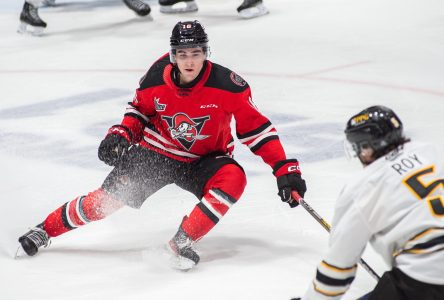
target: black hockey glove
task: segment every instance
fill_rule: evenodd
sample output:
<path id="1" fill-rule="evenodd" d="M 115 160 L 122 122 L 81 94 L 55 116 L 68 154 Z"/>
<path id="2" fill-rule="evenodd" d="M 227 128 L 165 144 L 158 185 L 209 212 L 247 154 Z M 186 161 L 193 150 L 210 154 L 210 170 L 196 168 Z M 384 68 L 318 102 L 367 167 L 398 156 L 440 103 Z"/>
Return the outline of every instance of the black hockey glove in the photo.
<path id="1" fill-rule="evenodd" d="M 287 160 L 280 161 L 273 167 L 273 174 L 277 177 L 278 194 L 283 202 L 287 202 L 291 208 L 297 207 L 300 203 L 291 197 L 291 191 L 296 191 L 302 198 L 307 190 L 305 180 L 302 179 L 298 161 L 295 159 L 289 159 Z"/>
<path id="2" fill-rule="evenodd" d="M 117 126 L 112 126 L 108 132 L 108 134 L 105 138 L 101 143 L 98 149 L 98 156 L 100 160 L 111 166 L 116 166 L 121 159 L 125 154 L 130 146 L 130 142 L 128 140 L 124 135 L 128 135 L 125 129 L 122 129 Z"/>

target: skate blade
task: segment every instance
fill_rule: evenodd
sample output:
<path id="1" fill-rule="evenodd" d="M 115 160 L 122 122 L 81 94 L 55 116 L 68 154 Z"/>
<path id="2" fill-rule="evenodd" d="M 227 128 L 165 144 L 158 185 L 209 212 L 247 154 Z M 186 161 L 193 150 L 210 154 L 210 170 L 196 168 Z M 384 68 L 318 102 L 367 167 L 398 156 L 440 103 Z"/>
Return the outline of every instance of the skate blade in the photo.
<path id="1" fill-rule="evenodd" d="M 249 19 L 262 16 L 268 14 L 269 12 L 267 8 L 261 3 L 253 7 L 245 9 L 239 12 L 239 14 L 242 18 L 247 19 Z"/>
<path id="2" fill-rule="evenodd" d="M 14 258 L 15 259 L 19 259 L 25 257 L 27 257 L 28 256 L 21 245 L 20 244 L 17 248 Z"/>
<path id="3" fill-rule="evenodd" d="M 194 0 L 189 2 L 180 2 L 173 5 L 164 6 L 160 6 L 160 11 L 161 13 L 170 14 L 181 13 L 194 12 L 198 11 L 198 7 Z"/>
<path id="4" fill-rule="evenodd" d="M 149 15 L 143 16 L 143 19 L 141 20 L 149 22 L 154 21 L 153 16 L 151 14 L 147 14 Z"/>
<path id="5" fill-rule="evenodd" d="M 170 255 L 169 262 L 170 266 L 174 269 L 186 272 L 192 269 L 196 264 L 191 260 L 187 258 L 180 256 L 167 244 L 166 247 Z"/>
<path id="6" fill-rule="evenodd" d="M 32 26 L 24 22 L 21 22 L 17 30 L 18 33 L 26 35 L 38 36 L 42 36 L 43 34 L 44 29 L 45 28 Z"/>
<path id="7" fill-rule="evenodd" d="M 175 269 L 178 270 L 185 272 L 186 272 L 194 268 L 195 264 L 192 260 L 176 255 L 172 255 L 170 259 L 170 266 Z"/>

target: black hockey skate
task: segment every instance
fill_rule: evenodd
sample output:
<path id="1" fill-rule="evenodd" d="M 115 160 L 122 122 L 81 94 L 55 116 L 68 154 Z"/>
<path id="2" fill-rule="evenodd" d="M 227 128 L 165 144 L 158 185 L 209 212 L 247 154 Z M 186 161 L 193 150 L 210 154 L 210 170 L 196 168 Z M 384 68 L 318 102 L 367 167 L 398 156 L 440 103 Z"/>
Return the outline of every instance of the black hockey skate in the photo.
<path id="1" fill-rule="evenodd" d="M 198 6 L 194 0 L 159 0 L 160 10 L 160 12 L 170 14 L 175 13 L 179 13 L 194 12 L 198 10 Z"/>
<path id="2" fill-rule="evenodd" d="M 269 12 L 267 8 L 263 5 L 262 0 L 244 0 L 243 2 L 237 9 L 238 12 L 241 17 L 248 19 L 261 16 L 266 14 Z"/>
<path id="3" fill-rule="evenodd" d="M 39 17 L 38 12 L 38 8 L 26 2 L 25 1 L 22 11 L 20 15 L 20 25 L 18 29 L 18 33 L 30 33 L 34 35 L 41 35 L 43 31 L 48 25 Z"/>
<path id="4" fill-rule="evenodd" d="M 151 9 L 149 5 L 140 0 L 123 0 L 123 1 L 128 8 L 134 11 L 137 15 L 142 16 L 147 16 L 151 11 Z"/>
<path id="5" fill-rule="evenodd" d="M 46 232 L 43 227 L 43 223 L 33 228 L 22 236 L 18 240 L 21 246 L 17 251 L 16 257 L 21 256 L 22 252 L 26 253 L 29 256 L 34 256 L 38 251 L 39 247 L 48 247 L 50 244 L 50 238 Z"/>
<path id="6" fill-rule="evenodd" d="M 174 256 L 171 262 L 174 267 L 180 270 L 186 271 L 194 267 L 199 262 L 200 258 L 196 251 L 192 247 L 194 243 L 192 239 L 180 228 L 176 234 L 169 242 L 167 246 L 168 250 L 172 252 Z"/>

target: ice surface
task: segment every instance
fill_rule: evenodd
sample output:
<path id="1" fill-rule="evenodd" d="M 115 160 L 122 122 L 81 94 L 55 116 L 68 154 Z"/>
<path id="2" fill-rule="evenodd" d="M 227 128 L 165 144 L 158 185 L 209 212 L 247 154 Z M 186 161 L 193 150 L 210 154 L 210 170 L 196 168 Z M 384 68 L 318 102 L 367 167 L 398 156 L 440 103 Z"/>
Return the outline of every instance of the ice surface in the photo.
<path id="1" fill-rule="evenodd" d="M 137 17 L 119 1 L 56 1 L 57 7 L 40 9 L 40 16 L 49 24 L 46 33 L 40 38 L 16 34 L 22 2 L 15 0 L 2 0 L 0 4 L 0 164 L 2 171 L 0 186 L 0 299 L 188 299 L 192 300 L 209 299 L 287 299 L 304 293 L 327 246 L 328 233 L 301 208 L 291 209 L 279 201 L 271 169 L 237 143 L 236 157 L 246 170 L 249 182 L 244 195 L 214 230 L 197 244 L 202 262 L 190 272 L 183 273 L 170 269 L 162 248 L 175 232 L 182 218 L 197 203 L 193 196 L 173 186 L 158 191 L 139 211 L 125 208 L 103 221 L 91 224 L 53 240 L 52 246 L 33 258 L 14 260 L 17 238 L 61 204 L 98 187 L 110 169 L 97 159 L 97 146 L 109 126 L 120 121 L 127 102 L 131 100 L 139 79 L 154 60 L 167 51 L 170 32 L 177 20 L 199 19 L 206 27 L 210 38 L 212 60 L 236 71 L 251 84 L 255 103 L 276 125 L 289 156 L 300 159 L 304 176 L 308 182 L 307 202 L 327 220 L 331 220 L 335 199 L 341 187 L 360 165 L 345 159 L 342 149 L 342 131 L 348 116 L 370 105 L 382 104 L 393 108 L 404 121 L 407 134 L 415 139 L 431 140 L 444 145 L 442 136 L 444 105 L 444 2 L 440 0 L 419 1 L 409 0 L 264 0 L 271 13 L 261 18 L 243 21 L 235 11 L 241 0 L 198 0 L 199 12 L 183 15 L 160 15 L 157 1 L 151 1 L 153 22 Z M 371 289 L 376 282 L 361 269 L 346 299 L 353 299 Z M 363 257 L 380 274 L 387 268 L 370 248 Z"/>

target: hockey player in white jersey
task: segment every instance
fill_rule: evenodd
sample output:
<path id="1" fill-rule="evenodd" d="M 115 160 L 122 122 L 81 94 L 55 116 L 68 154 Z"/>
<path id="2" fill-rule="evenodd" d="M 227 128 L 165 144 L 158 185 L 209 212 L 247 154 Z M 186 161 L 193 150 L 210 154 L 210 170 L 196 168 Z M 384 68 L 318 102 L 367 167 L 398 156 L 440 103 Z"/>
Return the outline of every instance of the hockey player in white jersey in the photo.
<path id="1" fill-rule="evenodd" d="M 345 132 L 353 153 L 360 159 L 365 168 L 341 192 L 336 204 L 329 243 L 329 250 L 319 265 L 314 280 L 301 300 L 340 299 L 346 293 L 356 274 L 357 264 L 368 241 L 391 268 L 382 277 L 373 291 L 360 299 L 368 300 L 444 300 L 444 171 L 443 152 L 430 145 L 424 145 L 413 142 L 403 136 L 403 123 L 391 109 L 381 106 L 373 106 L 362 111 L 348 121 Z"/>

